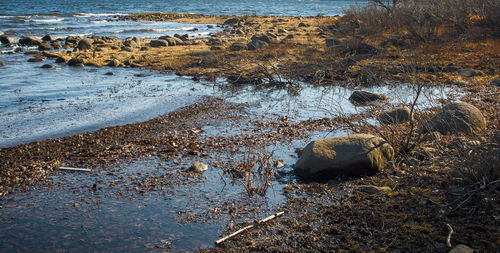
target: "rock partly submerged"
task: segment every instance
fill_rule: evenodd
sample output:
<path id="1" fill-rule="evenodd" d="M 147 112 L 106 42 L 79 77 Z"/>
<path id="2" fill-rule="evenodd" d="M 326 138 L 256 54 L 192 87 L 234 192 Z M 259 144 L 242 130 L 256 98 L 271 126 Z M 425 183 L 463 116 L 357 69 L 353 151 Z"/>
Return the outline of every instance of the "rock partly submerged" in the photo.
<path id="1" fill-rule="evenodd" d="M 372 175 L 386 167 L 388 162 L 394 158 L 394 151 L 391 145 L 381 138 L 367 134 L 355 134 L 353 135 L 317 140 L 310 143 L 305 147 L 299 159 L 294 167 L 294 172 L 301 177 L 308 179 L 326 179 L 338 176 L 353 176 Z"/>
<path id="2" fill-rule="evenodd" d="M 386 111 L 380 114 L 379 119 L 379 121 L 383 124 L 399 124 L 410 121 L 413 117 L 412 117 L 410 108 L 404 106 L 402 107 L 394 108 L 394 109 Z"/>
<path id="3" fill-rule="evenodd" d="M 386 98 L 383 95 L 369 92 L 365 91 L 358 90 L 353 92 L 349 99 L 354 105 L 366 105 L 372 102 L 383 100 Z"/>

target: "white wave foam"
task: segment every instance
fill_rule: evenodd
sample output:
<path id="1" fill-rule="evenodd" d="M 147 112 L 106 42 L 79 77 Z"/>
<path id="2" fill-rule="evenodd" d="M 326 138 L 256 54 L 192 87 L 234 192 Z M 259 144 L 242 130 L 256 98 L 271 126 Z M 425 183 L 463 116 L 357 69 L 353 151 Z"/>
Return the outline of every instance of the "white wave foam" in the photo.
<path id="1" fill-rule="evenodd" d="M 125 16 L 129 14 L 119 13 L 79 13 L 73 16 L 80 17 L 98 17 L 115 16 Z"/>
<path id="2" fill-rule="evenodd" d="M 87 32 L 89 33 L 81 33 L 77 34 L 79 33 L 73 34 L 69 34 L 66 36 L 76 36 L 85 37 L 89 36 L 93 34 L 92 32 Z"/>
<path id="3" fill-rule="evenodd" d="M 91 23 L 96 24 L 105 23 L 109 21 L 105 20 L 93 20 L 95 21 L 91 21 Z"/>
<path id="4" fill-rule="evenodd" d="M 66 19 L 62 18 L 56 18 L 54 19 L 37 19 L 27 20 L 30 22 L 47 23 L 53 23 L 60 22 Z"/>

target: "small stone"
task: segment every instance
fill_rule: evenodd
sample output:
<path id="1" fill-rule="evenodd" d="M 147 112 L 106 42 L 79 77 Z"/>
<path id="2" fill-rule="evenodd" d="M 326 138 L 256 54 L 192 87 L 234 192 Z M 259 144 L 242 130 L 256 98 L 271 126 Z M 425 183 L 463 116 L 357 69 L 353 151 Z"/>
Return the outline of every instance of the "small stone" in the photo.
<path id="1" fill-rule="evenodd" d="M 462 69 L 457 72 L 463 77 L 473 77 L 478 75 L 478 72 L 476 70 L 472 69 Z"/>
<path id="2" fill-rule="evenodd" d="M 195 162 L 197 163 L 193 163 L 191 167 L 190 166 L 189 171 L 193 171 L 199 173 L 206 171 L 208 169 L 208 165 L 200 162 Z"/>
<path id="3" fill-rule="evenodd" d="M 73 58 L 69 60 L 68 63 L 69 66 L 82 67 L 84 63 L 84 60 L 80 58 Z"/>
<path id="4" fill-rule="evenodd" d="M 53 41 L 54 40 L 53 36 L 49 35 L 44 35 L 46 36 L 42 37 L 42 41 L 47 41 L 45 42 L 49 41 Z"/>
<path id="5" fill-rule="evenodd" d="M 224 23 L 224 25 L 233 25 L 231 26 L 239 24 L 241 21 L 241 19 L 237 18 L 233 18 L 226 20 Z"/>
<path id="6" fill-rule="evenodd" d="M 446 72 L 455 72 L 459 70 L 458 67 L 457 67 L 452 64 L 448 64 L 444 69 L 443 67 L 443 71 Z"/>
<path id="7" fill-rule="evenodd" d="M 0 66 L 5 66 L 5 63 L 2 61 L 0 61 Z"/>
<path id="8" fill-rule="evenodd" d="M 112 72 L 107 72 L 104 74 L 110 76 L 113 75 L 115 74 Z"/>
<path id="9" fill-rule="evenodd" d="M 358 190 L 367 193 L 372 194 L 387 193 L 392 191 L 393 190 L 389 187 L 387 186 L 377 187 L 379 186 L 367 185 L 361 185 L 357 187 Z"/>
<path id="10" fill-rule="evenodd" d="M 56 60 L 56 63 L 66 63 L 68 60 L 66 58 L 62 57 L 58 57 Z"/>
<path id="11" fill-rule="evenodd" d="M 282 168 L 286 166 L 286 163 L 281 159 L 277 160 L 273 162 L 274 167 L 278 169 Z"/>
<path id="12" fill-rule="evenodd" d="M 247 45 L 245 43 L 241 42 L 236 42 L 232 44 L 229 48 L 231 51 L 239 51 L 248 49 Z"/>
<path id="13" fill-rule="evenodd" d="M 461 244 L 458 245 L 453 248 L 453 249 L 448 252 L 450 253 L 473 253 L 474 251 L 473 249 L 465 245 Z"/>
<path id="14" fill-rule="evenodd" d="M 41 62 L 45 60 L 45 58 L 41 57 L 35 57 L 31 58 L 27 61 L 30 62 Z"/>
<path id="15" fill-rule="evenodd" d="M 43 51 L 52 50 L 54 49 L 51 45 L 46 42 L 41 43 L 38 47 L 38 50 Z"/>
<path id="16" fill-rule="evenodd" d="M 41 68 L 46 69 L 51 69 L 55 68 L 53 65 L 49 64 L 45 64 L 41 66 Z"/>
<path id="17" fill-rule="evenodd" d="M 496 78 L 491 80 L 490 83 L 492 85 L 496 85 L 494 86 L 500 87 L 500 77 L 498 77 Z"/>
<path id="18" fill-rule="evenodd" d="M 255 50 L 263 48 L 268 46 L 268 43 L 264 42 L 266 41 L 256 40 L 252 40 L 247 46 L 248 50 Z"/>

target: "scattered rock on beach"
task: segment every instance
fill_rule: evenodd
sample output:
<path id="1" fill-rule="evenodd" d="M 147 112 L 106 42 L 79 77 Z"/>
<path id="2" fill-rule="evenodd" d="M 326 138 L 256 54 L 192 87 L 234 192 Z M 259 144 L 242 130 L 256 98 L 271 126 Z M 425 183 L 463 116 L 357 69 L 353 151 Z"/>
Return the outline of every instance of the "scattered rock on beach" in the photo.
<path id="1" fill-rule="evenodd" d="M 474 251 L 473 249 L 465 245 L 461 244 L 458 245 L 453 248 L 453 249 L 448 252 L 450 253 L 473 253 Z"/>
<path id="2" fill-rule="evenodd" d="M 189 169 L 189 171 L 198 172 L 196 173 L 201 173 L 207 170 L 208 169 L 208 165 L 200 162 L 196 162 L 194 163 L 193 163 Z"/>
<path id="3" fill-rule="evenodd" d="M 92 41 L 92 39 L 83 39 L 79 41 L 77 46 L 76 48 L 80 50 L 87 50 L 92 48 L 93 39 Z"/>
<path id="4" fill-rule="evenodd" d="M 462 132 L 469 134 L 484 130 L 486 127 L 486 121 L 480 110 L 471 104 L 463 102 L 455 102 L 445 106 L 428 122 L 426 124 L 422 130 L 425 132 L 438 131 L 443 134 Z"/>
<path id="5" fill-rule="evenodd" d="M 36 37 L 32 36 L 27 36 L 29 37 L 23 37 L 20 39 L 19 40 L 19 44 L 23 45 L 24 46 L 39 46 L 42 42 L 42 40 Z"/>
<path id="6" fill-rule="evenodd" d="M 0 42 L 3 44 L 13 44 L 18 43 L 19 40 L 16 38 L 12 36 L 4 35 L 0 35 Z"/>
<path id="7" fill-rule="evenodd" d="M 0 61 L 0 66 L 5 66 L 5 63 L 2 61 Z"/>
<path id="8" fill-rule="evenodd" d="M 272 36 L 264 34 L 256 34 L 252 36 L 251 41 L 262 41 L 267 43 L 271 43 L 272 41 L 273 40 L 269 37 L 273 37 Z"/>
<path id="9" fill-rule="evenodd" d="M 373 194 L 388 193 L 392 191 L 392 190 L 390 187 L 386 186 L 378 187 L 380 186 L 366 185 L 361 185 L 357 186 L 357 188 L 358 190 L 366 193 Z"/>
<path id="10" fill-rule="evenodd" d="M 83 67 L 83 66 L 85 62 L 82 58 L 73 58 L 69 60 L 68 63 L 69 66 L 79 67 Z"/>
<path id="11" fill-rule="evenodd" d="M 60 64 L 63 63 L 67 63 L 68 61 L 68 59 L 64 57 L 58 57 L 55 62 Z"/>
<path id="12" fill-rule="evenodd" d="M 169 47 L 170 46 L 182 45 L 186 44 L 181 39 L 168 35 L 167 36 L 163 36 L 159 37 L 159 40 L 162 40 L 167 42 Z"/>
<path id="13" fill-rule="evenodd" d="M 153 47 L 165 47 L 169 45 L 167 41 L 163 40 L 154 40 L 150 41 L 150 46 Z"/>
<path id="14" fill-rule="evenodd" d="M 55 68 L 53 65 L 49 64 L 45 64 L 40 67 L 43 69 L 51 69 Z"/>
<path id="15" fill-rule="evenodd" d="M 230 45 L 229 49 L 232 51 L 239 51 L 248 49 L 247 45 L 243 42 L 240 41 L 236 42 L 235 42 L 231 45 Z"/>
<path id="16" fill-rule="evenodd" d="M 55 38 L 53 36 L 49 35 L 44 35 L 46 36 L 42 37 L 42 41 L 49 42 L 55 40 Z"/>
<path id="17" fill-rule="evenodd" d="M 256 40 L 252 40 L 251 42 L 247 44 L 248 51 L 249 50 L 255 50 L 263 48 L 268 46 L 268 43 L 264 42 L 266 41 Z"/>
<path id="18" fill-rule="evenodd" d="M 299 159 L 294 167 L 294 172 L 299 176 L 312 179 L 325 179 L 339 175 L 352 176 L 371 175 L 386 167 L 388 161 L 394 159 L 394 150 L 386 141 L 379 137 L 367 134 L 355 134 L 353 135 L 317 140 L 310 143 L 305 147 Z"/>
<path id="19" fill-rule="evenodd" d="M 496 78 L 491 80 L 490 83 L 492 85 L 496 85 L 494 86 L 500 87 L 500 77 L 498 77 Z"/>
<path id="20" fill-rule="evenodd" d="M 243 21 L 239 18 L 231 18 L 227 20 L 224 23 L 224 25 L 229 25 L 234 26 L 239 24 Z"/>
<path id="21" fill-rule="evenodd" d="M 449 73 L 458 71 L 460 69 L 454 65 L 452 64 L 454 63 L 451 63 L 449 64 L 445 67 L 443 69 L 444 72 L 449 72 Z"/>
<path id="22" fill-rule="evenodd" d="M 386 99 L 383 95 L 364 91 L 359 90 L 353 92 L 349 99 L 354 105 L 365 105 L 371 102 L 382 100 Z"/>
<path id="23" fill-rule="evenodd" d="M 54 49 L 51 45 L 46 42 L 41 43 L 38 47 L 38 50 L 43 51 L 53 50 Z"/>
<path id="24" fill-rule="evenodd" d="M 458 74 L 459 72 L 460 76 L 465 77 L 473 77 L 478 75 L 478 72 L 476 70 L 472 69 L 460 69 L 462 70 L 458 70 Z"/>
<path id="25" fill-rule="evenodd" d="M 383 124 L 399 124 L 410 121 L 412 119 L 411 115 L 411 111 L 409 107 L 403 106 L 404 107 L 400 107 L 387 111 L 383 112 L 379 117 L 379 121 Z"/>
<path id="26" fill-rule="evenodd" d="M 106 66 L 113 67 L 118 67 L 124 65 L 121 62 L 116 59 L 111 59 L 113 60 L 110 60 Z"/>
<path id="27" fill-rule="evenodd" d="M 27 60 L 29 61 L 27 62 L 41 62 L 45 60 L 45 57 L 40 56 L 36 56 Z"/>

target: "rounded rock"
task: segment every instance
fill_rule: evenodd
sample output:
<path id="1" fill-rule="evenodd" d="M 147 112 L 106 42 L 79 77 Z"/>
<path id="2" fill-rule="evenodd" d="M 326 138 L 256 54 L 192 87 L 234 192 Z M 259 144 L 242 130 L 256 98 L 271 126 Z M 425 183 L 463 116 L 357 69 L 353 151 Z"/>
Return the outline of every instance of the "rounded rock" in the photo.
<path id="1" fill-rule="evenodd" d="M 310 143 L 305 147 L 299 159 L 294 167 L 294 172 L 301 177 L 312 179 L 326 179 L 337 176 L 352 176 L 371 175 L 386 167 L 388 162 L 394 158 L 394 151 L 391 145 L 381 138 L 367 134 L 355 134 L 353 135 L 317 140 Z"/>
<path id="2" fill-rule="evenodd" d="M 461 132 L 471 135 L 476 132 L 484 130 L 486 127 L 486 121 L 480 110 L 471 104 L 463 102 L 455 102 L 445 106 L 428 122 L 426 124 L 422 130 L 425 132 L 438 131 L 442 134 Z"/>

